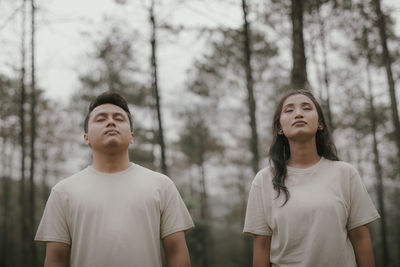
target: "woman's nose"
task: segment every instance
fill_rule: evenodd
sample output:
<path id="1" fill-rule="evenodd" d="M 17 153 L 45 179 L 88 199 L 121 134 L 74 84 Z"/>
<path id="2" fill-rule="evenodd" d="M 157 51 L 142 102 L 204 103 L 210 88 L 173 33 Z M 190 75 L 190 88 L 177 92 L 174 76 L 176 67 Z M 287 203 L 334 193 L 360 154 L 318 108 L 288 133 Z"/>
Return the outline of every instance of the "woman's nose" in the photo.
<path id="1" fill-rule="evenodd" d="M 296 110 L 295 108 L 295 118 L 302 117 L 303 117 L 303 114 L 301 109 L 297 108 Z"/>

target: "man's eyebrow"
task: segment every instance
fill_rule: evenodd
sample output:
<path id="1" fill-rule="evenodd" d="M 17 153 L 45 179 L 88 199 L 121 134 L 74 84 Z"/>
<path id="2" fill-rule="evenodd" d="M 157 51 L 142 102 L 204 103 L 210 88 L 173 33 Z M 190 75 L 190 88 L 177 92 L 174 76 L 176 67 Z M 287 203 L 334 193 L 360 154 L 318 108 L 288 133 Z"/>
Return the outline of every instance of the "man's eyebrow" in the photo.
<path id="1" fill-rule="evenodd" d="M 109 113 L 105 112 L 101 112 L 99 113 L 94 115 L 93 118 L 96 118 L 100 116 L 108 116 Z M 114 112 L 110 115 L 115 116 L 123 116 L 124 118 L 124 114 L 121 112 Z"/>

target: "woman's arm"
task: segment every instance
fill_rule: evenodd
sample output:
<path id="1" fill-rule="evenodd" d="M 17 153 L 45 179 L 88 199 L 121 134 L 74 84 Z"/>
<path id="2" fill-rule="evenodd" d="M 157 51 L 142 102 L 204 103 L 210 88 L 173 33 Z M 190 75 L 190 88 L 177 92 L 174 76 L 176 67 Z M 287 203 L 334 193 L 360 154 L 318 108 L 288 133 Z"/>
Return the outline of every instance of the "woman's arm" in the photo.
<path id="1" fill-rule="evenodd" d="M 368 228 L 366 225 L 364 225 L 355 228 L 349 231 L 349 237 L 354 249 L 356 259 L 358 267 L 374 267 L 374 259 L 372 247 L 371 240 Z"/>
<path id="2" fill-rule="evenodd" d="M 271 236 L 254 235 L 253 250 L 253 267 L 270 267 L 270 254 Z"/>

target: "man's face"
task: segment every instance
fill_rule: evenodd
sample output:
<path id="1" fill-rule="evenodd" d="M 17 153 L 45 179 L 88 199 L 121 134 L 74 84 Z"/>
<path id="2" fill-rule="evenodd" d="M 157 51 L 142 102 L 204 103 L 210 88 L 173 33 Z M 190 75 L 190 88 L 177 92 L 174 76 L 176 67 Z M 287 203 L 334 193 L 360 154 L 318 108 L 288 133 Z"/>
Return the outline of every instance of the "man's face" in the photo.
<path id="1" fill-rule="evenodd" d="M 121 108 L 112 104 L 104 104 L 96 107 L 90 114 L 88 122 L 88 132 L 84 134 L 85 143 L 91 146 L 93 150 L 100 151 L 118 148 L 127 149 L 129 144 L 133 143 L 134 132 L 131 132 L 129 118 L 125 111 Z"/>

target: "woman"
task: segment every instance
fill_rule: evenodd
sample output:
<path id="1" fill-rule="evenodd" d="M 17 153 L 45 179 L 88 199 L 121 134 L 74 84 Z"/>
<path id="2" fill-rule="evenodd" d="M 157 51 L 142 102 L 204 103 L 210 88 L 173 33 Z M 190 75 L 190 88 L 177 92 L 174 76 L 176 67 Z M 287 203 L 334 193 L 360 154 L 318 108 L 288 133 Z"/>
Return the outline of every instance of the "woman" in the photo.
<path id="1" fill-rule="evenodd" d="M 370 235 L 366 225 L 380 217 L 377 212 L 355 168 L 349 164 L 338 160 L 336 150 L 323 115 L 321 107 L 312 94 L 307 91 L 300 90 L 291 92 L 284 96 L 278 105 L 273 118 L 273 133 L 274 137 L 270 150 L 270 167 L 261 170 L 254 179 L 250 192 L 245 221 L 244 232 L 254 235 L 253 266 L 295 267 L 373 267 L 374 263 Z"/>

